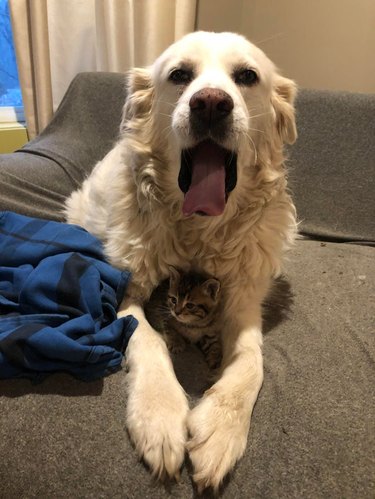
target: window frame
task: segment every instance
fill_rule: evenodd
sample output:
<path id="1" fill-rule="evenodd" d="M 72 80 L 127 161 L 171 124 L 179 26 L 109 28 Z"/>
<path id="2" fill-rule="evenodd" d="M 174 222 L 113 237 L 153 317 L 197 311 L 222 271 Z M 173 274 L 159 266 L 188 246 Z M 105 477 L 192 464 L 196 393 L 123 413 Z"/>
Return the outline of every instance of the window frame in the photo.
<path id="1" fill-rule="evenodd" d="M 0 106 L 0 124 L 7 123 L 7 124 L 12 123 L 17 123 L 17 122 L 23 125 L 25 122 L 24 107 L 18 106 L 20 107 L 12 106 Z"/>

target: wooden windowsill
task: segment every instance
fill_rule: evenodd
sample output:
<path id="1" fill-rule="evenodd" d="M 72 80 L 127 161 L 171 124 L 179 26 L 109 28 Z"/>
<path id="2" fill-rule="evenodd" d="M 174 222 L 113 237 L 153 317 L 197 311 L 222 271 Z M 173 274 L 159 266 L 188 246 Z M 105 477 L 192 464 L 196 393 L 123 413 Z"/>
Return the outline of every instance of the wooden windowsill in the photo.
<path id="1" fill-rule="evenodd" d="M 9 153 L 13 152 L 21 147 L 27 143 L 28 139 L 27 130 L 24 124 L 17 122 L 5 122 L 0 124 L 0 154 Z"/>

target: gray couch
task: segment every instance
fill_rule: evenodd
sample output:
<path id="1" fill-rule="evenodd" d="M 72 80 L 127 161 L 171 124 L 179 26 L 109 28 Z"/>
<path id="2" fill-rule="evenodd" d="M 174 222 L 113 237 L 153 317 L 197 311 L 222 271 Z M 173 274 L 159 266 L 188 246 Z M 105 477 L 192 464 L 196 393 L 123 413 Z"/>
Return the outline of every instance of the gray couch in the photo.
<path id="1" fill-rule="evenodd" d="M 246 453 L 224 485 L 221 494 L 227 498 L 373 498 L 375 494 L 375 324 L 374 316 L 375 246 L 374 164 L 375 160 L 375 96 L 302 90 L 297 100 L 298 142 L 289 152 L 290 185 L 298 210 L 302 237 L 290 253 L 283 278 L 277 283 L 277 291 L 265 306 L 264 343 L 265 382 L 256 405 Z M 197 495 L 188 474 L 189 464 L 184 467 L 180 484 L 156 485 L 131 447 L 124 425 L 126 372 L 123 370 L 100 381 L 85 383 L 63 374 L 56 374 L 37 386 L 23 380 L 0 380 L 0 498 L 189 498 Z M 81 183 L 96 161 L 108 151 L 116 138 L 124 95 L 123 76 L 115 74 L 89 73 L 76 77 L 51 123 L 39 137 L 14 154 L 0 156 L 0 208 L 45 218 L 60 219 L 62 203 L 67 195 Z M 194 401 L 208 386 L 207 370 L 199 353 L 193 347 L 175 358 L 177 375 Z"/>

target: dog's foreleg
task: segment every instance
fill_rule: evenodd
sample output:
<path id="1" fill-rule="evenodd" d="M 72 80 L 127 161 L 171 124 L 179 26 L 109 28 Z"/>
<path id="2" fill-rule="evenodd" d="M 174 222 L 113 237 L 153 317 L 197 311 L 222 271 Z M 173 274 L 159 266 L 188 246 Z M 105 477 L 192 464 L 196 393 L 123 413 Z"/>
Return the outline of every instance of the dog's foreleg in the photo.
<path id="1" fill-rule="evenodd" d="M 263 381 L 263 366 L 261 348 L 262 341 L 261 334 L 261 312 L 260 303 L 254 306 L 254 301 L 245 302 L 236 312 L 232 313 L 232 318 L 227 321 L 226 328 L 223 332 L 223 347 L 224 351 L 222 377 L 205 394 L 200 402 L 190 413 L 188 419 L 188 428 L 191 438 L 187 446 L 195 470 L 194 478 L 199 490 L 209 487 L 217 489 L 225 476 L 242 456 L 245 450 L 249 428 L 251 414 Z"/>
<path id="2" fill-rule="evenodd" d="M 188 412 L 188 404 L 184 391 L 177 381 L 165 342 L 162 337 L 150 326 L 145 317 L 142 306 L 128 299 L 122 306 L 118 316 L 131 314 L 138 320 L 139 324 L 132 336 L 127 347 L 126 356 L 129 370 L 128 377 L 127 428 L 130 436 L 140 457 L 147 463 L 154 475 L 161 479 L 166 476 L 178 478 L 180 468 L 184 459 L 186 436 L 186 420 Z"/>

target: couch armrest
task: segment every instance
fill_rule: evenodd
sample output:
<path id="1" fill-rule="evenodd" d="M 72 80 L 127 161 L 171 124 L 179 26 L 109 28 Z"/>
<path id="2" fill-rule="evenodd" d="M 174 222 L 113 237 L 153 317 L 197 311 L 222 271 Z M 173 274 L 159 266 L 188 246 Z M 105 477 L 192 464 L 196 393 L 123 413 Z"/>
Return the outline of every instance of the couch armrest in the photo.
<path id="1" fill-rule="evenodd" d="M 66 163 L 74 164 L 80 181 L 82 172 L 89 173 L 97 161 L 103 158 L 113 145 L 118 136 L 122 110 L 125 100 L 125 75 L 118 73 L 88 72 L 78 74 L 71 83 L 64 97 L 51 122 L 39 136 L 24 147 L 22 151 L 27 152 L 46 154 L 54 159 L 56 157 Z"/>
<path id="2" fill-rule="evenodd" d="M 55 220 L 62 220 L 62 210 L 65 199 L 73 190 L 77 189 L 91 171 L 96 162 L 103 158 L 113 145 L 117 138 L 125 96 L 125 79 L 123 74 L 111 73 L 81 73 L 75 77 L 51 122 L 41 134 L 21 149 L 11 154 L 0 155 L 0 210 L 10 210 L 27 215 Z"/>

